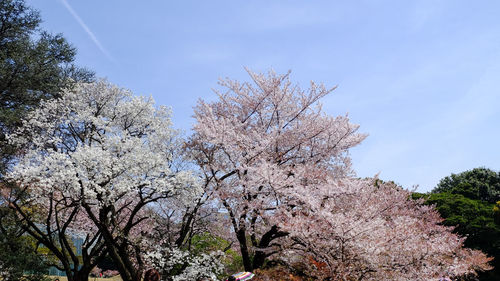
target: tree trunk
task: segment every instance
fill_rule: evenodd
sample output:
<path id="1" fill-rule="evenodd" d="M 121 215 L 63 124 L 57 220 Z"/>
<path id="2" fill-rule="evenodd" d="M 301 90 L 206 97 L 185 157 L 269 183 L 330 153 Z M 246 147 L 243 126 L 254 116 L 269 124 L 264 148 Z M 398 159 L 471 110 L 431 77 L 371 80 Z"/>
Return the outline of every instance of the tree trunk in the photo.
<path id="1" fill-rule="evenodd" d="M 66 276 L 68 281 L 87 281 L 89 280 L 89 276 L 91 269 L 82 267 L 80 270 L 74 269 L 73 268 L 70 272 L 66 271 Z"/>
<path id="2" fill-rule="evenodd" d="M 266 259 L 266 254 L 262 251 L 257 250 L 255 253 L 252 266 L 254 269 L 258 269 L 258 268 L 262 267 Z"/>
<path id="3" fill-rule="evenodd" d="M 268 248 L 273 240 L 278 238 L 287 236 L 290 233 L 286 232 L 280 231 L 278 227 L 275 225 L 271 227 L 271 229 L 262 236 L 257 247 L 259 249 L 263 249 Z M 261 250 L 256 250 L 255 253 L 253 260 L 252 268 L 255 269 L 261 268 L 269 255 L 271 255 Z"/>
<path id="4" fill-rule="evenodd" d="M 113 246 L 108 245 L 108 249 L 109 253 L 117 268 L 123 281 L 140 281 L 140 279 L 135 279 L 136 275 L 133 269 L 134 268 L 129 268 L 126 264 L 126 263 L 122 258 L 116 248 Z"/>
<path id="5" fill-rule="evenodd" d="M 88 281 L 89 279 L 89 273 L 91 272 L 87 271 L 83 272 L 84 271 L 80 271 L 76 273 L 73 278 L 73 281 Z"/>
<path id="6" fill-rule="evenodd" d="M 90 209 L 89 205 L 85 205 L 86 211 L 91 217 L 95 224 L 98 225 L 102 233 L 103 241 L 106 247 L 111 258 L 114 262 L 121 277 L 123 281 L 141 281 L 140 270 L 135 270 L 133 263 L 130 259 L 126 249 L 127 245 L 126 241 L 116 241 L 109 229 L 109 223 L 107 217 L 109 213 L 109 209 L 103 209 L 99 211 L 99 219 L 97 219 Z"/>
<path id="7" fill-rule="evenodd" d="M 236 235 L 240 245 L 240 250 L 242 257 L 245 270 L 249 272 L 253 271 L 253 269 L 247 244 L 246 233 L 244 228 L 240 228 L 237 232 Z"/>
<path id="8" fill-rule="evenodd" d="M 136 268 L 133 262 L 130 258 L 125 247 L 126 242 L 120 243 L 116 242 L 107 244 L 108 253 L 112 259 L 115 264 L 120 275 L 123 281 L 141 281 L 142 277 L 142 267 Z"/>

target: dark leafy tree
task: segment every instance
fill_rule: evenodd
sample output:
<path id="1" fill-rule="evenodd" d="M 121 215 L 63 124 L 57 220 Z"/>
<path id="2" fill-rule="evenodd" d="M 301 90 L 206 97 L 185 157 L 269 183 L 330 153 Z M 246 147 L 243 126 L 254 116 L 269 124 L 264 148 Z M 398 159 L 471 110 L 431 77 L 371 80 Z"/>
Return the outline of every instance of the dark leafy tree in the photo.
<path id="1" fill-rule="evenodd" d="M 442 179 L 436 187 L 432 190 L 430 194 L 414 194 L 413 198 L 423 197 L 426 199 L 426 203 L 434 205 L 444 219 L 443 224 L 450 226 L 455 226 L 455 232 L 466 237 L 465 246 L 480 250 L 495 258 L 492 263 L 494 270 L 482 273 L 478 276 L 480 280 L 500 280 L 500 205 L 496 202 L 500 200 L 500 173 L 494 171 L 486 168 L 476 168 L 457 174 L 453 174 Z"/>
<path id="2" fill-rule="evenodd" d="M 23 235 L 24 231 L 17 224 L 12 223 L 15 219 L 10 209 L 6 208 L 0 208 L 0 220 L 2 220 L 0 235 L 0 280 L 14 280 L 37 281 L 46 280 L 43 275 L 45 274 L 48 268 L 45 258 L 37 253 L 35 240 L 28 236 Z M 10 219 L 11 223 L 4 223 Z"/>
<path id="3" fill-rule="evenodd" d="M 500 173 L 486 168 L 480 167 L 482 168 L 476 168 L 457 174 L 453 174 L 442 179 L 432 192 L 433 193 L 437 193 L 448 192 L 454 194 L 460 194 L 471 199 L 485 201 L 490 203 L 494 203 L 500 200 Z"/>
<path id="4" fill-rule="evenodd" d="M 500 225 L 496 224 L 493 215 L 493 204 L 483 201 L 471 199 L 459 194 L 446 193 L 431 194 L 427 199 L 427 204 L 435 204 L 442 217 L 445 218 L 444 224 L 450 226 L 456 226 L 455 231 L 468 236 L 464 244 L 468 247 L 477 248 L 489 253 L 497 252 L 500 253 L 500 231 Z"/>
<path id="5" fill-rule="evenodd" d="M 61 34 L 52 35 L 39 28 L 41 20 L 39 12 L 27 6 L 23 0 L 0 0 L 0 155 L 1 159 L 0 166 L 0 177 L 4 174 L 17 149 L 6 142 L 5 134 L 20 126 L 22 117 L 30 110 L 37 106 L 41 100 L 53 98 L 58 96 L 62 88 L 69 87 L 76 81 L 83 80 L 92 80 L 93 74 L 87 70 L 75 66 L 74 62 L 76 51 Z"/>

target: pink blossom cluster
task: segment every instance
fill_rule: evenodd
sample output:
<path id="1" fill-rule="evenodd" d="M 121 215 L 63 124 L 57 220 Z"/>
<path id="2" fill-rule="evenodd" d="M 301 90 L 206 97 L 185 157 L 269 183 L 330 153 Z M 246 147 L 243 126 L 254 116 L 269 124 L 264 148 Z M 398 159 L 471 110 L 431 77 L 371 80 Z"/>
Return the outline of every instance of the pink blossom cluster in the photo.
<path id="1" fill-rule="evenodd" d="M 358 180 L 350 165 L 349 149 L 360 143 L 366 136 L 357 132 L 359 126 L 351 123 L 347 116 L 332 117 L 324 112 L 319 101 L 333 90 L 312 82 L 308 91 L 290 83 L 289 74 L 279 75 L 272 72 L 266 75 L 249 72 L 254 83 L 244 83 L 223 79 L 220 84 L 224 89 L 216 92 L 220 98 L 212 102 L 200 101 L 195 110 L 195 133 L 190 142 L 193 157 L 202 169 L 208 186 L 213 190 L 216 200 L 225 211 L 239 245 L 245 269 L 249 271 L 261 267 L 267 259 L 278 259 L 292 265 L 299 262 L 306 265 L 312 276 L 334 280 L 433 280 L 445 269 L 455 275 L 462 275 L 489 268 L 487 264 L 490 259 L 480 252 L 463 248 L 463 239 L 452 233 L 451 229 L 440 225 L 441 220 L 435 210 L 410 199 L 410 192 L 393 185 L 374 180 Z"/>

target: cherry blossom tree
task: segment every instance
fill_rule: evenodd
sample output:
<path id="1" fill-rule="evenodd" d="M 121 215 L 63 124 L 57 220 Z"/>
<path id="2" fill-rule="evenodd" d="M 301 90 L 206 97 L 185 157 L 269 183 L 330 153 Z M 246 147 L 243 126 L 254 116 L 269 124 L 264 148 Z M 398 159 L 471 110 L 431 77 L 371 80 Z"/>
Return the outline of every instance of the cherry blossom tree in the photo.
<path id="1" fill-rule="evenodd" d="M 24 233 L 33 237 L 40 246 L 44 246 L 50 253 L 49 258 L 46 259 L 49 265 L 53 266 L 65 272 L 69 281 L 75 281 L 88 280 L 88 276 L 91 271 L 105 256 L 104 242 L 101 233 L 93 226 L 82 208 L 72 200 L 57 190 L 39 191 L 43 193 L 33 193 L 31 187 L 4 184 L 1 190 L 2 198 L 6 201 L 17 217 L 16 222 Z M 75 241 L 79 241 L 80 247 L 75 247 Z"/>
<path id="2" fill-rule="evenodd" d="M 376 179 L 354 179 L 344 178 L 313 186 L 296 187 L 294 197 L 301 199 L 303 203 L 288 212 L 282 212 L 279 226 L 290 233 L 291 246 L 284 251 L 279 259 L 291 265 L 298 263 L 306 267 L 308 274 L 322 280 L 400 280 L 436 280 L 444 274 L 455 277 L 474 274 L 478 271 L 491 269 L 488 263 L 491 259 L 479 251 L 463 248 L 464 239 L 451 232 L 452 228 L 440 224 L 443 220 L 432 207 L 423 205 L 421 201 L 412 200 L 410 192 L 399 187 L 392 183 L 385 183 Z"/>
<path id="3" fill-rule="evenodd" d="M 358 144 L 366 137 L 356 132 L 359 126 L 350 123 L 347 116 L 332 117 L 324 113 L 318 101 L 333 90 L 312 82 L 307 92 L 290 83 L 289 74 L 279 75 L 272 72 L 267 76 L 248 71 L 255 85 L 225 79 L 219 83 L 226 89 L 221 92 L 217 91 L 220 100 L 210 103 L 201 100 L 195 109 L 196 124 L 189 144 L 193 157 L 197 162 L 221 206 L 226 210 L 240 247 L 245 270 L 250 271 L 263 265 L 265 260 L 276 252 L 267 250 L 282 238 L 288 236 L 289 232 L 282 229 L 274 219 L 277 213 L 293 207 L 294 201 L 289 191 L 305 179 L 305 175 L 322 171 L 341 177 L 351 174 L 348 149 Z"/>
<path id="4" fill-rule="evenodd" d="M 147 249 L 145 259 L 147 264 L 159 272 L 163 280 L 217 280 L 217 276 L 223 272 L 224 268 L 223 260 L 227 262 L 227 257 L 224 253 L 230 249 L 233 243 L 220 238 L 226 236 L 227 226 L 222 226 L 223 222 L 217 209 L 210 200 L 211 194 L 207 191 L 202 193 L 193 202 L 182 202 L 173 198 L 162 199 L 151 214 L 152 221 L 149 225 L 150 229 Z"/>
<path id="5" fill-rule="evenodd" d="M 350 123 L 347 116 L 332 117 L 323 112 L 319 100 L 333 90 L 312 82 L 307 92 L 290 83 L 289 74 L 279 75 L 272 72 L 266 75 L 249 72 L 254 84 L 226 80 L 220 81 L 225 90 L 217 92 L 219 99 L 213 102 L 200 101 L 195 110 L 196 125 L 188 147 L 204 174 L 207 187 L 213 191 L 217 202 L 224 208 L 238 242 L 245 269 L 249 271 L 262 267 L 265 261 L 270 259 L 307 264 L 310 274 L 321 279 L 332 280 L 428 280 L 436 277 L 440 270 L 447 270 L 454 275 L 461 275 L 488 268 L 488 258 L 480 252 L 462 249 L 463 239 L 451 233 L 451 229 L 440 225 L 441 220 L 434 210 L 410 199 L 409 192 L 387 184 L 375 185 L 373 181 L 356 179 L 350 165 L 348 150 L 362 141 L 366 136 L 358 133 L 358 126 Z"/>
<path id="6" fill-rule="evenodd" d="M 156 107 L 152 99 L 136 96 L 129 91 L 102 80 L 95 83 L 79 83 L 73 90 L 65 92 L 61 98 L 45 102 L 25 120 L 21 129 L 8 137 L 11 142 L 24 148 L 24 154 L 8 176 L 10 180 L 26 190 L 32 201 L 36 201 L 47 208 L 50 204 L 49 195 L 54 193 L 65 200 L 66 205 L 75 206 L 76 210 L 85 214 L 86 220 L 82 226 L 85 229 L 92 229 L 99 234 L 124 281 L 140 280 L 144 264 L 142 253 L 144 240 L 149 229 L 148 220 L 150 211 L 159 200 L 174 197 L 180 201 L 190 202 L 199 196 L 200 189 L 196 180 L 190 172 L 171 169 L 180 143 L 177 132 L 172 129 L 169 109 L 162 106 Z"/>
<path id="7" fill-rule="evenodd" d="M 151 217 L 154 221 L 154 225 L 151 229 L 152 240 L 155 245 L 162 244 L 169 248 L 181 248 L 190 250 L 193 237 L 197 235 L 201 235 L 205 233 L 210 233 L 214 231 L 214 226 L 217 222 L 214 216 L 219 213 L 209 202 L 210 196 L 207 192 L 203 192 L 191 202 L 183 202 L 178 200 L 174 197 L 161 200 L 152 213 Z"/>

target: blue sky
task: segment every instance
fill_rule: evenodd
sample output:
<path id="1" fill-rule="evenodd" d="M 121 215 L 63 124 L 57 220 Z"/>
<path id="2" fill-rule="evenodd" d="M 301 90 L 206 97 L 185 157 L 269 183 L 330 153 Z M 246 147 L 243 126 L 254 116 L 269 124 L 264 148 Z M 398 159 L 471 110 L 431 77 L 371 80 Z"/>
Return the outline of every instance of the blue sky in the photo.
<path id="1" fill-rule="evenodd" d="M 361 125 L 360 131 L 370 135 L 363 143 L 352 151 L 353 165 L 359 176 L 372 176 L 380 172 L 380 178 L 394 181 L 408 188 L 419 184 L 418 191 L 430 191 L 442 177 L 480 166 L 500 170 L 500 125 L 500 5 L 500 1 L 460 1 L 456 0 L 404 1 L 218 1 L 162 1 L 90 0 L 82 1 L 60 0 L 27 0 L 28 4 L 40 10 L 44 21 L 43 28 L 54 33 L 62 33 L 78 50 L 77 62 L 112 82 L 142 95 L 152 95 L 159 104 L 173 107 L 175 126 L 190 132 L 192 108 L 199 98 L 211 99 L 219 76 L 245 80 L 249 79 L 243 67 L 264 72 L 272 68 L 279 72 L 292 71 L 291 79 L 306 88 L 310 79 L 330 86 L 339 85 L 338 89 L 323 100 L 325 110 L 334 116 L 348 112 L 352 121 Z"/>

